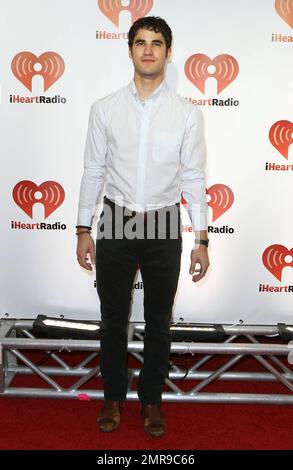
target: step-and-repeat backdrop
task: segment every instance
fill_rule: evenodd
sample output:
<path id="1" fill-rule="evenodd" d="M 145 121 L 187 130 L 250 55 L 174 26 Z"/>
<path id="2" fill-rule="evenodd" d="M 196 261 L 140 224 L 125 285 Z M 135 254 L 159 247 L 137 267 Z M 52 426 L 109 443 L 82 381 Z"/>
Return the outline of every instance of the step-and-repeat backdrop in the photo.
<path id="1" fill-rule="evenodd" d="M 293 0 L 62 0 L 8 0 L 1 0 L 0 103 L 1 184 L 0 191 L 1 245 L 0 317 L 34 318 L 38 313 L 80 319 L 99 319 L 99 303 L 95 288 L 95 275 L 84 271 L 77 265 L 75 228 L 80 181 L 83 169 L 83 155 L 90 105 L 97 99 L 127 84 L 133 77 L 132 64 L 128 57 L 127 32 L 132 22 L 141 16 L 158 15 L 166 19 L 174 33 L 173 58 L 167 69 L 167 84 L 192 103 L 200 107 L 204 113 L 207 150 L 207 188 L 211 268 L 205 278 L 194 286 L 188 273 L 193 236 L 189 219 L 182 204 L 184 243 L 181 274 L 174 309 L 174 320 L 187 322 L 250 323 L 256 324 L 293 323 L 293 227 L 292 206 L 293 184 L 293 127 L 292 118 L 293 94 Z M 134 320 L 143 319 L 143 286 L 139 272 L 134 284 L 132 314 Z M 121 114 L 121 125 L 127 126 L 127 120 Z"/>

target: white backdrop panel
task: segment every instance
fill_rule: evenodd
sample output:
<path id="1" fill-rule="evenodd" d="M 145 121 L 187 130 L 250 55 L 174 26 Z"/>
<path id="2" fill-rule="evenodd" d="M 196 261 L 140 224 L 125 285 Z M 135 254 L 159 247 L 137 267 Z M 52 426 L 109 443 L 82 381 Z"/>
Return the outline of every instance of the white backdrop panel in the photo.
<path id="1" fill-rule="evenodd" d="M 184 231 L 182 267 L 174 309 L 174 319 L 195 322 L 237 323 L 241 319 L 244 323 L 265 324 L 283 322 L 292 323 L 293 258 L 292 239 L 293 228 L 292 203 L 293 146 L 289 147 L 288 160 L 270 143 L 269 130 L 276 121 L 292 121 L 293 89 L 292 64 L 293 15 L 285 11 L 282 19 L 275 8 L 283 1 L 265 0 L 183 0 L 179 1 L 155 0 L 149 14 L 163 16 L 173 29 L 174 39 L 173 57 L 167 71 L 167 81 L 178 93 L 191 100 L 230 99 L 239 106 L 211 106 L 207 103 L 200 105 L 204 115 L 207 150 L 207 190 L 215 185 L 227 185 L 234 194 L 234 204 L 213 221 L 214 203 L 209 206 L 210 269 L 206 277 L 197 285 L 193 284 L 188 273 L 193 234 Z M 75 230 L 78 196 L 83 163 L 83 155 L 89 110 L 93 101 L 128 83 L 132 78 L 133 71 L 128 55 L 126 39 L 96 39 L 96 31 L 117 36 L 128 31 L 132 18 L 128 10 L 120 13 L 119 28 L 102 13 L 96 0 L 50 0 L 1 1 L 0 32 L 1 36 L 0 71 L 1 93 L 0 116 L 1 183 L 0 188 L 1 245 L 0 316 L 33 318 L 39 313 L 89 319 L 99 318 L 99 302 L 94 286 L 94 273 L 87 273 L 78 266 L 75 257 Z M 184 71 L 186 60 L 194 54 L 205 54 L 212 60 L 221 54 L 233 56 L 239 66 L 239 75 L 217 96 L 217 82 L 210 67 L 211 77 L 206 80 L 204 95 L 188 78 Z M 64 60 L 65 70 L 62 76 L 44 93 L 44 79 L 38 74 L 33 77 L 31 91 L 12 73 L 11 66 L 14 57 L 25 50 L 38 56 L 48 51 L 58 53 Z M 57 181 L 65 191 L 65 201 L 45 219 L 43 203 L 34 203 L 31 218 L 12 198 L 13 187 L 25 179 L 38 186 L 47 181 Z M 269 270 L 262 258 L 263 252 L 272 245 L 283 245 L 285 251 L 277 263 L 283 263 L 282 278 L 276 276 L 278 265 Z M 132 318 L 138 320 L 143 318 L 141 277 L 137 277 L 134 287 Z M 11 96 L 30 98 L 40 96 L 65 98 L 66 103 L 10 103 Z M 58 223 L 63 226 L 63 230 L 12 228 L 12 224 Z M 276 165 L 289 165 L 288 170 L 266 170 L 266 162 Z M 183 226 L 190 227 L 190 222 L 182 205 Z M 273 34 L 283 36 L 281 41 L 272 40 Z M 231 233 L 214 233 L 221 228 Z M 287 133 L 292 143 L 292 128 Z M 289 5 L 293 13 L 293 0 L 289 0 Z M 121 115 L 121 126 L 127 124 Z M 129 1 L 122 1 L 122 5 L 128 6 Z"/>

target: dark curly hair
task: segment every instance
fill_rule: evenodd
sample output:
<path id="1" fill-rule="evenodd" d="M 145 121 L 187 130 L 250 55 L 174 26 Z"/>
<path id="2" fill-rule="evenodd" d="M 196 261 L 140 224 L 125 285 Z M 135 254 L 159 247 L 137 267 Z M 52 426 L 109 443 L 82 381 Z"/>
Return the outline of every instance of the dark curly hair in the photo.
<path id="1" fill-rule="evenodd" d="M 167 50 L 171 48 L 172 42 L 172 31 L 166 21 L 160 17 L 153 16 L 144 17 L 140 18 L 133 23 L 128 33 L 128 45 L 131 50 L 132 48 L 136 34 L 139 29 L 146 29 L 150 31 L 154 31 L 156 33 L 160 32 L 163 36 L 165 40 Z"/>

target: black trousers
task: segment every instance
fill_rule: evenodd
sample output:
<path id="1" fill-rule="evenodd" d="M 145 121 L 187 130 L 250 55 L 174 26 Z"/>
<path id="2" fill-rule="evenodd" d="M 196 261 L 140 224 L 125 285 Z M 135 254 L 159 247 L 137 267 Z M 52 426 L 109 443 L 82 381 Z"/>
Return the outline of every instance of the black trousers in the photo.
<path id="1" fill-rule="evenodd" d="M 170 323 L 174 298 L 176 293 L 179 274 L 182 245 L 179 207 L 177 211 L 178 223 L 178 239 L 171 239 L 167 230 L 166 239 L 152 239 L 104 238 L 98 239 L 96 245 L 96 264 L 97 288 L 101 305 L 101 345 L 100 364 L 104 385 L 104 399 L 122 401 L 126 398 L 128 382 L 127 355 L 127 330 L 132 297 L 134 279 L 139 266 L 143 282 L 144 294 L 144 316 L 145 322 L 144 345 L 144 363 L 139 376 L 138 395 L 141 402 L 149 404 L 160 404 L 164 381 L 169 371 L 169 358 L 171 341 L 170 336 Z M 130 217 L 123 217 L 124 225 Z M 157 224 L 156 217 L 153 222 Z"/>

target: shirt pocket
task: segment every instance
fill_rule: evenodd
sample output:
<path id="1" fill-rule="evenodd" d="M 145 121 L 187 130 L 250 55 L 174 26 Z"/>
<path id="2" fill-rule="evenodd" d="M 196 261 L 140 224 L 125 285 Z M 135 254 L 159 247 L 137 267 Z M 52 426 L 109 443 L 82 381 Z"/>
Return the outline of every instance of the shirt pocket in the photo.
<path id="1" fill-rule="evenodd" d="M 173 162 L 178 164 L 180 160 L 180 152 L 181 142 L 180 135 L 176 133 L 166 132 L 160 132 L 155 133 L 153 141 L 153 158 L 155 162 L 164 163 L 164 162 L 169 163 Z"/>

